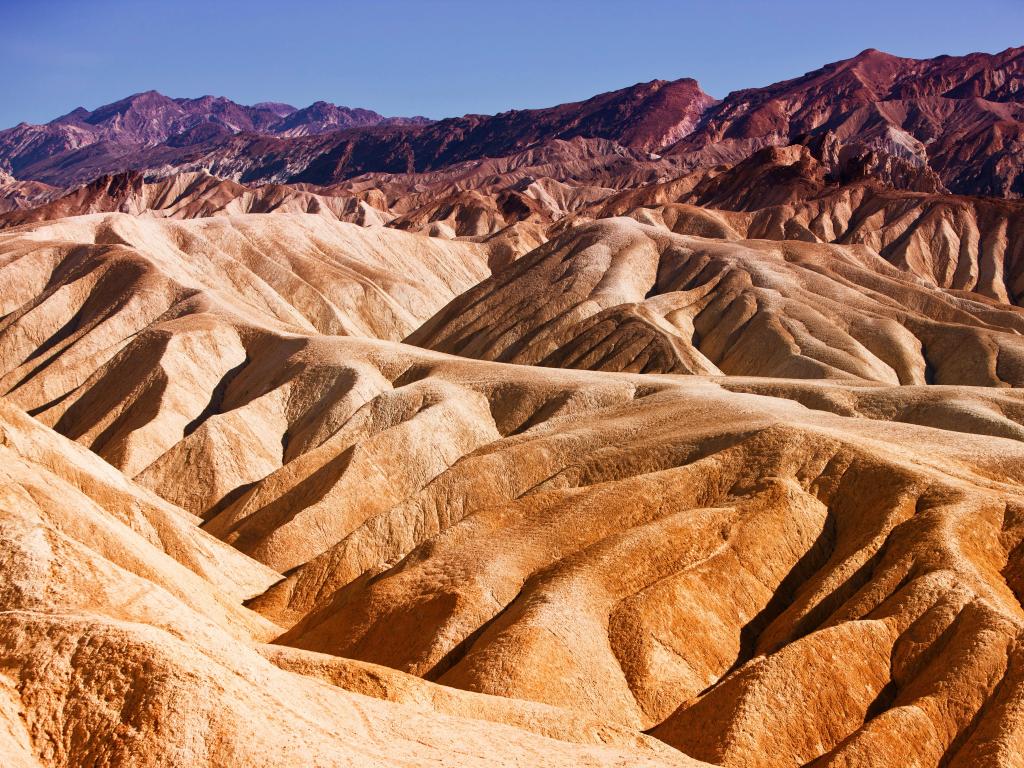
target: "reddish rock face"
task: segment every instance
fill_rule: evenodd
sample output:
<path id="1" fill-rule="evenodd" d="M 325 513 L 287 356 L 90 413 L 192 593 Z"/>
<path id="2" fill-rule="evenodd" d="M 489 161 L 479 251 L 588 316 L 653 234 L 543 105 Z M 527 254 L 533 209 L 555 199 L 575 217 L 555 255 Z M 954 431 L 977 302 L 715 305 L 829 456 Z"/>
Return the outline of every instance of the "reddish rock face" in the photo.
<path id="1" fill-rule="evenodd" d="M 272 103 L 246 107 L 222 98 L 170 99 L 152 91 L 89 112 L 81 108 L 44 126 L 21 125 L 0 133 L 0 164 L 20 177 L 65 186 L 128 169 L 162 173 L 210 169 L 238 181 L 332 184 L 365 173 L 428 172 L 468 161 L 512 155 L 557 139 L 592 138 L 611 140 L 630 150 L 668 154 L 691 169 L 737 162 L 763 147 L 834 136 L 844 145 L 858 145 L 876 154 L 871 165 L 897 180 L 900 188 L 923 191 L 921 181 L 955 193 L 1015 197 L 1024 194 L 1021 169 L 1024 78 L 1024 48 L 997 53 L 915 60 L 871 50 L 799 77 L 763 88 L 736 91 L 717 103 L 692 80 L 654 81 L 545 109 L 516 110 L 492 116 L 472 115 L 432 123 L 422 118 L 385 118 L 373 112 L 318 102 L 302 110 Z"/>
<path id="2" fill-rule="evenodd" d="M 693 167 L 740 160 L 762 146 L 793 143 L 803 135 L 836 134 L 844 143 L 859 143 L 936 172 L 950 192 L 1012 197 L 1023 195 L 1021 125 L 1024 120 L 1024 47 L 993 55 L 985 54 L 919 60 L 896 57 L 876 50 L 867 50 L 852 59 L 831 64 L 802 77 L 765 87 L 734 92 L 708 112 L 698 129 L 667 151 L 685 157 Z"/>

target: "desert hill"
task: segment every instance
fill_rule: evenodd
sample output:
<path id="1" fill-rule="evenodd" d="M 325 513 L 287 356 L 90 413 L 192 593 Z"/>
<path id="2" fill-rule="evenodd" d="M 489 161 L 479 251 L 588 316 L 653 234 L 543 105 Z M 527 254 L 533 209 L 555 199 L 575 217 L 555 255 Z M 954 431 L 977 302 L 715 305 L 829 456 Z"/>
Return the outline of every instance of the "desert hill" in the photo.
<path id="1" fill-rule="evenodd" d="M 133 170 L 99 177 L 87 184 L 64 191 L 34 182 L 13 182 L 0 189 L 10 191 L 9 211 L 0 214 L 0 229 L 90 213 L 119 212 L 169 218 L 197 218 L 245 213 L 309 213 L 364 225 L 382 224 L 444 237 L 497 237 L 499 241 L 517 240 L 522 222 L 534 244 L 546 237 L 546 229 L 570 213 L 577 213 L 619 191 L 662 182 L 680 173 L 676 163 L 654 160 L 609 141 L 577 138 L 568 141 L 558 140 L 505 157 L 456 164 L 441 171 L 427 173 L 369 174 L 330 186 L 307 184 L 242 184 L 199 170 L 152 180 Z M 28 185 L 41 188 L 29 194 Z M 511 247 L 517 256 L 523 249 Z"/>
<path id="2" fill-rule="evenodd" d="M 273 184 L 248 186 L 202 173 L 185 173 L 151 182 L 135 171 L 102 178 L 61 195 L 52 190 L 37 193 L 45 202 L 27 203 L 0 216 L 0 228 L 100 212 L 120 212 L 149 217 L 183 219 L 256 213 L 306 213 L 365 226 L 382 225 L 444 238 L 486 242 L 493 265 L 508 263 L 566 229 L 593 220 L 623 215 L 682 234 L 729 239 L 767 239 L 865 245 L 901 269 L 939 287 L 971 292 L 1012 304 L 1021 297 L 1021 202 L 945 194 L 937 178 L 861 145 L 846 145 L 828 133 L 821 140 L 764 149 L 737 163 L 683 174 L 679 167 L 626 154 L 614 144 L 592 140 L 559 141 L 515 155 L 424 174 L 369 175 L 331 186 Z"/>
<path id="3" fill-rule="evenodd" d="M 627 218 L 606 219 L 571 229 L 489 277 L 487 246 L 306 215 L 233 215 L 185 221 L 98 214 L 20 226 L 2 233 L 6 750 L 24 764 L 119 764 L 144 751 L 154 764 L 1012 765 L 1020 704 L 1024 398 L 1008 387 L 1018 375 L 1019 309 L 926 284 L 861 247 L 812 242 L 698 238 Z M 533 341 L 631 299 L 645 327 L 676 344 L 682 320 L 668 329 L 650 318 L 661 305 L 716 304 L 764 313 L 733 328 L 714 324 L 751 351 L 713 364 L 691 376 L 575 371 L 464 359 L 397 341 L 435 312 L 414 337 L 447 327 L 449 337 L 505 347 L 500 322 L 545 317 L 527 310 L 533 300 L 554 317 Z M 809 317 L 841 286 L 845 341 Z M 720 374 L 728 359 L 780 367 L 805 379 Z M 445 302 L 464 302 L 474 329 L 440 323 Z M 804 323 L 798 351 L 772 331 Z M 206 724 L 190 742 L 169 736 Z"/>
<path id="4" fill-rule="evenodd" d="M 0 504 L 4 517 L 0 548 L 4 565 L 0 585 L 3 608 L 0 751 L 6 765 L 203 765 L 296 766 L 314 764 L 379 765 L 449 765 L 455 751 L 461 764 L 520 765 L 524 760 L 569 765 L 698 765 L 655 740 L 549 707 L 443 689 L 391 670 L 264 646 L 280 630 L 240 604 L 241 597 L 261 590 L 279 576 L 199 530 L 189 515 L 129 481 L 103 461 L 51 431 L 0 398 Z"/>
<path id="5" fill-rule="evenodd" d="M 1024 311 L 974 294 L 942 289 L 892 265 L 866 247 L 801 242 L 723 239 L 674 234 L 663 227 L 641 224 L 629 218 L 612 218 L 574 227 L 453 301 L 408 338 L 409 343 L 458 355 L 505 362 L 598 370 L 866 380 L 892 384 L 966 384 L 988 386 L 1024 385 Z"/>
<path id="6" fill-rule="evenodd" d="M 761 150 L 740 163 L 616 192 L 582 209 L 588 219 L 623 215 L 668 228 L 677 233 L 729 239 L 766 239 L 865 245 L 898 268 L 937 287 L 977 293 L 1001 302 L 1019 305 L 1024 287 L 1021 276 L 1024 208 L 1020 201 L 944 194 L 927 187 L 916 191 L 900 190 L 887 173 L 899 168 L 879 168 L 875 152 L 827 141 L 815 147 L 799 145 Z"/>
<path id="7" fill-rule="evenodd" d="M 311 189 L 296 185 L 271 184 L 249 187 L 202 172 L 183 173 L 148 183 L 139 172 L 126 172 L 99 177 L 86 185 L 67 191 L 53 191 L 35 205 L 24 204 L 0 215 L 0 229 L 74 216 L 117 212 L 165 218 L 185 219 L 248 213 L 308 213 L 364 225 L 385 223 L 394 218 L 380 190 L 340 195 L 326 189 Z"/>
<path id="8" fill-rule="evenodd" d="M 916 61 L 871 50 L 793 80 L 712 99 L 692 80 L 650 81 L 567 105 L 429 122 L 316 103 L 307 108 L 139 94 L 114 104 L 0 132 L 0 761 L 21 768 L 443 765 L 1018 768 L 1024 746 L 1024 203 L 1019 199 L 1022 48 Z"/>

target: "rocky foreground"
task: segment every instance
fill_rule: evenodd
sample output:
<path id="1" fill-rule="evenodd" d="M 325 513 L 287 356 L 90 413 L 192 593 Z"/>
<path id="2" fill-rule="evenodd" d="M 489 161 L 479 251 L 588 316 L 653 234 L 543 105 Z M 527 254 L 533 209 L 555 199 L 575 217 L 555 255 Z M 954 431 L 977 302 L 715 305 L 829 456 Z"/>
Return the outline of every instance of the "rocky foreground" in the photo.
<path id="1" fill-rule="evenodd" d="M 1017 278 L 981 279 L 997 257 L 1004 276 L 1020 268 L 1007 251 L 975 250 L 975 283 L 946 286 L 866 244 L 827 238 L 749 240 L 733 214 L 647 202 L 602 218 L 572 217 L 510 257 L 508 239 L 435 237 L 306 213 L 224 213 L 187 220 L 105 212 L 13 226 L 0 234 L 0 607 L 0 751 L 11 766 L 605 765 L 842 766 L 1017 766 L 1024 751 L 1024 396 L 1024 312 L 1008 299 Z M 714 220 L 729 228 L 694 235 L 693 223 Z"/>

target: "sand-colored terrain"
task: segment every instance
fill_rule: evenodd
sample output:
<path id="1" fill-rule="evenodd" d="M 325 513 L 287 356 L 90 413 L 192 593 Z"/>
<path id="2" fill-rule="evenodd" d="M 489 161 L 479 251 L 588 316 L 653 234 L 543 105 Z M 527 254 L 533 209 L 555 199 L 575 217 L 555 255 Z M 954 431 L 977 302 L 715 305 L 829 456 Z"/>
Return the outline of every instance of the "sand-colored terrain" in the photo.
<path id="1" fill-rule="evenodd" d="M 496 264 L 492 244 L 352 224 L 310 214 L 221 215 L 185 221 L 106 212 L 16 227 L 0 233 L 0 500 L 0 621 L 0 751 L 16 766 L 486 765 L 1015 766 L 1024 747 L 1024 668 L 1018 641 L 1024 626 L 1024 413 L 1020 309 L 995 297 L 930 282 L 862 244 L 694 236 L 636 216 L 577 222 L 510 264 Z"/>

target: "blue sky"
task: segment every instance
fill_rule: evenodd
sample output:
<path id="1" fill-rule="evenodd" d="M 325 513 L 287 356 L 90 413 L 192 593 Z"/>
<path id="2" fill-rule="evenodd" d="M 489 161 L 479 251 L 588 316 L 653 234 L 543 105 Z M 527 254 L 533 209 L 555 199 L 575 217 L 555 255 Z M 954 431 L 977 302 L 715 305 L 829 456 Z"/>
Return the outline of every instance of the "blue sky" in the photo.
<path id="1" fill-rule="evenodd" d="M 224 95 L 243 103 L 272 100 L 303 106 L 320 99 L 395 115 L 421 114 L 436 117 L 549 105 L 656 78 L 694 77 L 714 96 L 791 77 L 871 47 L 916 58 L 1024 45 L 1024 0 L 937 0 L 742 2 L 737 0 L 543 1 L 404 0 L 347 2 L 196 0 L 134 1 L 0 0 L 0 127 L 49 120 L 80 105 L 91 109 L 137 91 L 155 89 L 172 96 Z"/>

